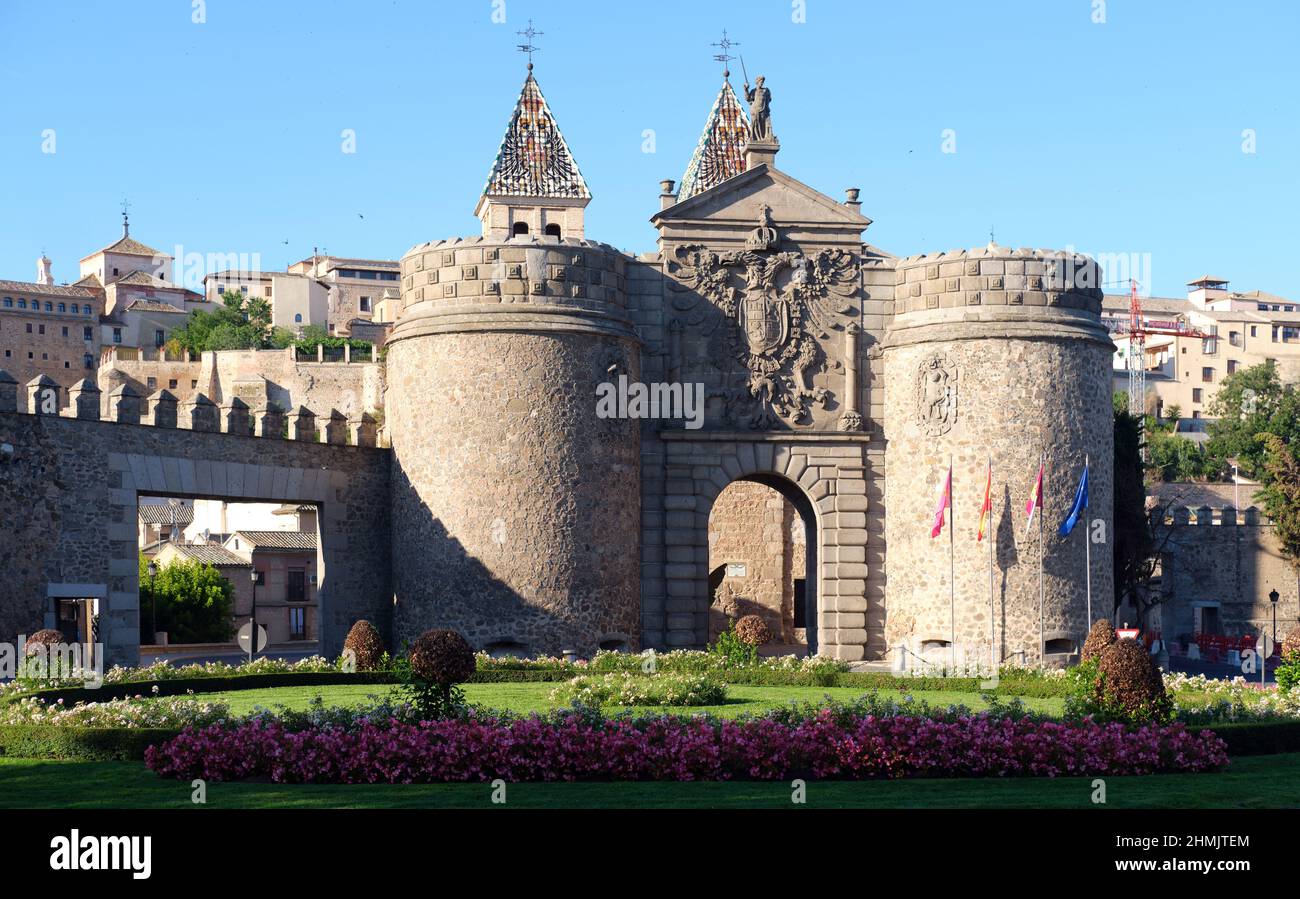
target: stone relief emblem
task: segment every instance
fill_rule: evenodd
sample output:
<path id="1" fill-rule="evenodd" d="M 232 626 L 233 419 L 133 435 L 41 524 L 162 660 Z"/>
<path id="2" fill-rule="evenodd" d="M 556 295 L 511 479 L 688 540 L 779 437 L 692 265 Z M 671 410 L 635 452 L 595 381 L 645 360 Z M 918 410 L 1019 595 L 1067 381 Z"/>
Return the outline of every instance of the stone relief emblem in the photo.
<path id="1" fill-rule="evenodd" d="M 958 368 L 945 353 L 937 352 L 925 358 L 919 366 L 917 374 L 917 417 L 922 430 L 927 436 L 939 436 L 951 430 L 957 418 L 957 395 Z"/>
<path id="2" fill-rule="evenodd" d="M 671 273 L 724 315 L 719 335 L 723 357 L 739 360 L 746 372 L 746 384 L 724 393 L 730 416 L 733 410 L 752 429 L 769 429 L 783 420 L 792 424 L 810 424 L 810 408 L 826 405 L 830 395 L 827 389 L 811 385 L 811 375 L 826 369 L 826 358 L 818 339 L 828 337 L 831 330 L 842 330 L 857 312 L 855 302 L 858 282 L 855 257 L 843 250 L 824 250 L 812 257 L 794 252 L 774 252 L 779 238 L 769 209 L 763 206 L 758 227 L 749 237 L 746 250 L 718 253 L 698 244 L 676 248 Z M 693 294 L 683 293 L 673 300 L 676 311 L 696 314 L 686 319 L 693 326 L 702 322 Z"/>

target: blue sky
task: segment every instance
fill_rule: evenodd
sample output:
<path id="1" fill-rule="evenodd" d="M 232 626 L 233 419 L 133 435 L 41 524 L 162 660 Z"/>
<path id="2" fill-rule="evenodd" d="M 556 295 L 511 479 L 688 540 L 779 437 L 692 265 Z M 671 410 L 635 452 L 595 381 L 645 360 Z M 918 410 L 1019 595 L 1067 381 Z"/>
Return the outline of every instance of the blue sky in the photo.
<path id="1" fill-rule="evenodd" d="M 194 24 L 191 0 L 109 3 L 0 0 L 0 278 L 31 280 L 42 247 L 53 259 L 58 280 L 75 280 L 77 260 L 120 235 L 120 202 L 130 197 L 133 235 L 159 249 L 206 253 L 260 253 L 264 268 L 280 268 L 322 246 L 337 255 L 396 258 L 416 242 L 479 232 L 472 213 L 526 70 L 516 34 L 532 18 L 539 30 L 536 75 L 594 194 L 587 216 L 587 235 L 636 252 L 652 250 L 659 179 L 680 179 L 721 79 L 711 44 L 726 27 L 752 76 L 767 75 L 783 170 L 838 199 L 846 186 L 861 187 L 868 241 L 900 256 L 984 244 L 993 226 L 998 242 L 1149 258 L 1151 293 L 1181 296 L 1186 281 L 1208 271 L 1245 290 L 1259 288 L 1300 300 L 1293 211 L 1300 206 L 1300 3 L 1107 0 L 1104 24 L 1094 24 L 1094 0 L 849 2 L 806 0 L 802 23 L 791 0 L 610 2 L 504 0 L 505 23 L 492 21 L 500 2 L 206 0 L 206 23 Z M 356 133 L 356 153 L 341 152 L 343 129 Z M 955 131 L 956 153 L 943 153 L 944 130 Z M 1242 152 L 1244 130 L 1254 129 L 1255 153 Z M 655 153 L 642 150 L 644 130 L 655 132 Z M 56 152 L 42 152 L 50 128 Z"/>

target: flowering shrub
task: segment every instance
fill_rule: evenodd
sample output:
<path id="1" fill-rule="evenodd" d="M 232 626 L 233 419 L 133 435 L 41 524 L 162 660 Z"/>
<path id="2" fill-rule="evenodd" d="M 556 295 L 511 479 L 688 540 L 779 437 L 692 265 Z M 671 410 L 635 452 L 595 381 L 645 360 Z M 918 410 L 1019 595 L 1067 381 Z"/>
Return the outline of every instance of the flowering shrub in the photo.
<path id="1" fill-rule="evenodd" d="M 341 670 L 337 662 L 332 662 L 321 656 L 312 656 L 293 661 L 264 657 L 232 664 L 219 661 L 174 665 L 166 660 L 158 660 L 147 666 L 132 667 L 116 666 L 103 673 L 103 683 L 107 685 L 212 677 L 227 677 L 254 674 L 315 673 L 337 672 Z M 94 672 L 87 669 L 75 669 L 65 676 L 59 677 L 34 676 L 22 678 L 0 685 L 0 698 L 42 689 L 77 687 L 94 678 Z"/>
<path id="2" fill-rule="evenodd" d="M 1117 723 L 1057 723 L 1007 715 L 971 715 L 947 721 L 898 715 L 838 718 L 830 708 L 791 724 L 772 717 L 720 720 L 705 716 L 598 717 L 577 707 L 549 716 L 503 719 L 471 713 L 459 718 L 415 723 L 362 721 L 352 730 L 328 727 L 293 732 L 277 721 L 250 721 L 234 727 L 197 727 L 145 752 L 146 764 L 160 776 L 221 781 L 263 776 L 277 783 L 396 783 L 476 781 L 639 780 L 786 780 L 796 777 L 852 779 L 907 777 L 1117 775 L 1213 771 L 1228 763 L 1223 741 L 1207 731 L 1193 736 L 1180 725 L 1129 728 Z"/>
<path id="3" fill-rule="evenodd" d="M 549 698 L 553 701 L 576 701 L 582 704 L 598 706 L 604 704 L 627 706 L 696 706 L 717 704 L 726 700 L 726 690 L 722 683 L 705 675 L 667 673 L 649 676 L 624 673 L 579 676 L 553 690 Z"/>
<path id="4" fill-rule="evenodd" d="M 100 703 L 81 703 L 69 706 L 61 702 L 45 703 L 35 698 L 25 698 L 0 707 L 0 725 L 45 725 L 65 727 L 121 728 L 158 728 L 177 729 L 223 723 L 231 720 L 228 704 L 217 702 L 202 702 L 184 697 L 162 698 L 137 697 Z"/>

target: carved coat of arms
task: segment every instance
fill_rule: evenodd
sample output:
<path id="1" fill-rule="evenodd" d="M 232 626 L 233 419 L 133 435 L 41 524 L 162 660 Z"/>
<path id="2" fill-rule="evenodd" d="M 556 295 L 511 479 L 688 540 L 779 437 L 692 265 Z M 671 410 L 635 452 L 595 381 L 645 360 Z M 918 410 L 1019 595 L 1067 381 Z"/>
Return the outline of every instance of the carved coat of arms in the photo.
<path id="1" fill-rule="evenodd" d="M 918 422 L 923 432 L 929 436 L 939 436 L 951 430 L 957 419 L 957 395 L 958 368 L 944 353 L 936 352 L 924 358 L 918 368 L 916 379 L 916 401 Z"/>
<path id="2" fill-rule="evenodd" d="M 818 339 L 844 327 L 858 311 L 854 301 L 858 288 L 856 258 L 843 250 L 824 250 L 812 257 L 794 252 L 778 252 L 779 237 L 768 208 L 763 207 L 757 228 L 750 234 L 745 250 L 718 253 L 698 244 L 676 248 L 670 271 L 694 293 L 680 292 L 672 301 L 677 312 L 696 313 L 687 323 L 698 324 L 703 320 L 695 308 L 697 295 L 703 297 L 725 316 L 718 334 L 723 354 L 742 363 L 747 374 L 745 386 L 723 392 L 729 408 L 740 402 L 748 408 L 744 415 L 750 428 L 771 429 L 781 420 L 796 424 L 809 424 L 811 407 L 827 405 L 828 390 L 811 385 L 811 375 L 825 368 L 825 356 Z"/>

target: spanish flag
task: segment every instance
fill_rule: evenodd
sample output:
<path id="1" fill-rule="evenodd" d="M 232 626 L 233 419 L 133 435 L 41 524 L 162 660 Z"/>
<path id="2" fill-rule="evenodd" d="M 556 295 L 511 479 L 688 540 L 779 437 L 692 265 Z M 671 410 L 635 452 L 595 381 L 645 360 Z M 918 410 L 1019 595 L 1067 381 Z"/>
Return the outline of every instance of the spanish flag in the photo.
<path id="1" fill-rule="evenodd" d="M 977 542 L 984 540 L 986 530 L 991 514 L 992 509 L 991 500 L 991 458 L 988 464 L 988 470 L 986 486 L 986 492 L 981 510 L 977 535 Z"/>

